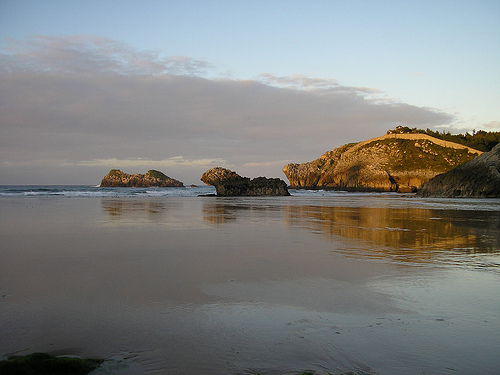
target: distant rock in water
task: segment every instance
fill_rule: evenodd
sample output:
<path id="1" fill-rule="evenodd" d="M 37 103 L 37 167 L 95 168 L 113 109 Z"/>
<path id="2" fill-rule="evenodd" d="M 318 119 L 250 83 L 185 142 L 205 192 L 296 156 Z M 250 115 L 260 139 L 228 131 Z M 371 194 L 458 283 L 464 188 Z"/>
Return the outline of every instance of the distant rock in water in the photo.
<path id="1" fill-rule="evenodd" d="M 128 174 L 116 169 L 112 169 L 101 181 L 100 187 L 184 187 L 183 183 L 167 176 L 161 172 L 156 170 L 150 170 L 145 174 Z"/>
<path id="2" fill-rule="evenodd" d="M 384 136 L 357 143 L 348 144 L 327 152 L 314 161 L 300 164 L 289 164 L 284 166 L 283 170 L 293 188 L 305 188 L 314 189 L 321 188 L 356 191 L 409 192 L 413 192 L 424 183 L 437 175 L 448 171 L 453 168 L 477 157 L 481 152 L 472 148 L 452 142 L 445 141 L 423 134 L 395 134 L 390 132 Z"/>
<path id="3" fill-rule="evenodd" d="M 437 176 L 427 182 L 419 189 L 418 194 L 425 197 L 473 197 L 500 198 L 500 143 L 490 151 L 484 153 L 476 158 L 445 173 Z"/>
<path id="4" fill-rule="evenodd" d="M 286 182 L 278 178 L 272 178 L 260 177 L 252 179 L 240 176 L 236 173 L 227 169 L 220 167 L 215 167 L 205 172 L 200 180 L 207 184 L 215 187 L 218 196 L 286 196 L 290 195 L 288 191 Z"/>

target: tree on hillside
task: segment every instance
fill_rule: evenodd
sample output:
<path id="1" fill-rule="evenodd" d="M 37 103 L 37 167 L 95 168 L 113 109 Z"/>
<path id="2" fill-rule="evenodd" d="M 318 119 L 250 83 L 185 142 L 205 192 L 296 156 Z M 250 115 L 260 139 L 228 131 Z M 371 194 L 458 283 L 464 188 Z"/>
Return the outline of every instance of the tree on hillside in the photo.
<path id="1" fill-rule="evenodd" d="M 497 144 L 500 143 L 500 132 L 487 132 L 482 130 L 478 131 L 473 130 L 471 135 L 468 131 L 464 134 L 452 134 L 449 132 L 442 131 L 444 132 L 435 131 L 428 129 L 425 130 L 400 126 L 398 126 L 393 130 L 389 130 L 387 134 L 406 134 L 410 133 L 417 134 L 424 134 L 443 140 L 458 143 L 484 152 L 489 151 Z"/>

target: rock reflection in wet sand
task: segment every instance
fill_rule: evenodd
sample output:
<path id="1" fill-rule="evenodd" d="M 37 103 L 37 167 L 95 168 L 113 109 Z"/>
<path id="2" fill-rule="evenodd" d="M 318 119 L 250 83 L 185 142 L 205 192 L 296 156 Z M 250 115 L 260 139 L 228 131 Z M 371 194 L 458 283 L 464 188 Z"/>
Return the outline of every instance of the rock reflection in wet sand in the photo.
<path id="1" fill-rule="evenodd" d="M 348 239 L 366 244 L 363 253 L 350 254 L 354 256 L 389 257 L 404 262 L 416 263 L 427 262 L 435 258 L 446 256 L 446 253 L 462 252 L 467 253 L 497 253 L 500 246 L 500 212 L 489 212 L 403 208 L 351 207 L 297 206 L 287 206 L 285 210 L 285 221 L 292 226 L 304 228 L 332 239 L 336 236 L 343 239 Z"/>

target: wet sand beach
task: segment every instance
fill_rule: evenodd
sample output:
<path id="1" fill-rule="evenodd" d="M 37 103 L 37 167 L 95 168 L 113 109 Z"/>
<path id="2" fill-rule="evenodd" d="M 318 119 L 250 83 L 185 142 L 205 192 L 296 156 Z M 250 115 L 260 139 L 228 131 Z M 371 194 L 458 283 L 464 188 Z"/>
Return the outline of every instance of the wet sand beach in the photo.
<path id="1" fill-rule="evenodd" d="M 432 200 L 400 195 L 352 194 L 321 196 L 303 194 L 291 197 L 255 198 L 184 197 L 1 197 L 0 207 L 0 354 L 43 352 L 105 358 L 129 358 L 147 374 L 275 374 L 311 370 L 326 374 L 357 371 L 373 374 L 498 374 L 500 365 L 500 200 Z"/>

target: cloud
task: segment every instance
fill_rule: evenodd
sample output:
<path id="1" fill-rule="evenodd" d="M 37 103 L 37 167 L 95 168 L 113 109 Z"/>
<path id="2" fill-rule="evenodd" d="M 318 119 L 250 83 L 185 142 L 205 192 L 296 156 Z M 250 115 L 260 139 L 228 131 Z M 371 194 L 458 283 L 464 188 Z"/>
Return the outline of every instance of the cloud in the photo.
<path id="1" fill-rule="evenodd" d="M 291 160 L 274 160 L 276 161 L 264 162 L 254 162 L 244 163 L 243 166 L 246 167 L 253 167 L 251 168 L 258 167 L 278 167 L 280 168 L 287 164 L 291 162 Z"/>
<path id="2" fill-rule="evenodd" d="M 267 84 L 279 87 L 292 88 L 300 90 L 312 90 L 316 91 L 321 90 L 331 90 L 339 87 L 338 81 L 334 79 L 329 79 L 310 77 L 303 75 L 299 74 L 295 74 L 286 76 L 278 76 L 272 73 L 264 73 L 260 75 L 260 81 L 261 81 Z"/>
<path id="3" fill-rule="evenodd" d="M 209 167 L 209 168 L 215 164 L 218 165 L 225 165 L 226 161 L 222 159 L 194 159 L 196 160 L 187 159 L 182 156 L 176 156 L 167 159 L 161 160 L 137 159 L 119 159 L 115 158 L 86 160 L 74 162 L 67 162 L 61 163 L 61 166 L 78 166 L 95 167 L 97 166 L 111 168 L 156 168 L 163 167 L 167 168 L 172 167 L 191 167 L 196 166 Z"/>
<path id="4" fill-rule="evenodd" d="M 256 80 L 242 80 L 222 78 L 207 78 L 206 73 L 212 67 L 202 59 L 173 57 L 163 58 L 156 53 L 136 51 L 122 43 L 94 36 L 58 37 L 38 36 L 3 50 L 0 59 L 0 137 L 1 183 L 27 183 L 21 169 L 36 165 L 37 160 L 53 160 L 53 177 L 60 170 L 60 183 L 67 183 L 68 170 L 80 179 L 101 179 L 104 168 L 121 167 L 137 167 L 166 168 L 165 173 L 184 182 L 197 181 L 203 172 L 210 167 L 222 164 L 250 177 L 261 175 L 285 178 L 281 171 L 283 161 L 303 162 L 319 157 L 322 153 L 345 143 L 359 141 L 380 135 L 399 124 L 422 128 L 451 124 L 454 119 L 452 115 L 430 108 L 424 108 L 384 99 L 384 93 L 376 89 L 341 85 L 335 80 L 297 75 L 282 77 L 267 73 Z M 45 169 L 41 167 L 29 169 L 34 184 Z"/>
<path id="5" fill-rule="evenodd" d="M 137 51 L 124 43 L 107 38 L 88 35 L 74 36 L 46 36 L 38 35 L 28 40 L 10 40 L 4 54 L 0 54 L 0 70 L 10 72 L 38 71 L 64 73 L 87 72 L 94 74 L 99 73 L 110 73 L 144 75 L 177 74 L 200 75 L 205 73 L 213 67 L 202 59 L 195 59 L 183 56 L 174 56 L 167 58 L 160 58 L 158 53 L 153 51 Z"/>
<path id="6" fill-rule="evenodd" d="M 366 87 L 352 87 L 340 85 L 338 81 L 334 79 L 326 78 L 311 77 L 299 74 L 295 74 L 286 76 L 280 76 L 270 73 L 260 74 L 259 81 L 272 86 L 310 92 L 323 95 L 331 94 L 360 96 L 367 100 L 373 99 L 378 101 L 382 99 L 379 95 L 383 94 L 380 90 Z"/>
<path id="7" fill-rule="evenodd" d="M 485 129 L 488 131 L 500 131 L 500 121 L 491 121 L 491 122 L 484 124 L 483 127 Z"/>

